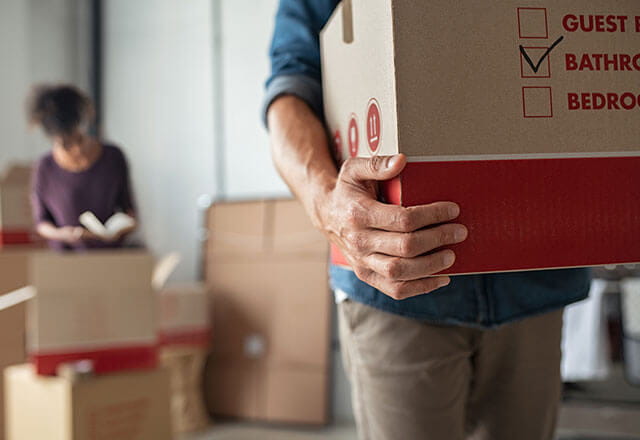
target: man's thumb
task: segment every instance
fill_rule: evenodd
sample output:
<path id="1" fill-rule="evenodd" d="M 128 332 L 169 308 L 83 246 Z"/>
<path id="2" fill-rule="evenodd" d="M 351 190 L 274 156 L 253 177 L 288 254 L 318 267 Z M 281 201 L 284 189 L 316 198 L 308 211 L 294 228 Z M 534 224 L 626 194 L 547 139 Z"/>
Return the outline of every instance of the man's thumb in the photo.
<path id="1" fill-rule="evenodd" d="M 375 156 L 368 158 L 363 158 L 359 157 L 350 159 L 344 163 L 342 173 L 344 178 L 353 182 L 374 181 L 382 181 L 391 179 L 399 175 L 406 165 L 406 156 L 401 154 L 390 156 Z"/>

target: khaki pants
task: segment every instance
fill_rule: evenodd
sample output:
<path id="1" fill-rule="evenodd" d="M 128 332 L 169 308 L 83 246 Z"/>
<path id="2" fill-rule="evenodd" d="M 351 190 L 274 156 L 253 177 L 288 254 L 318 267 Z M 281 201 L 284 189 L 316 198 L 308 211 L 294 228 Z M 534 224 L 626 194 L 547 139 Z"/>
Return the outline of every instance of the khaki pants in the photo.
<path id="1" fill-rule="evenodd" d="M 553 437 L 561 391 L 560 371 L 562 314 L 561 310 L 526 319 L 491 330 L 482 330 L 463 327 L 434 325 L 383 312 L 350 300 L 340 303 L 340 334 L 345 367 L 351 383 L 353 404 L 360 438 L 364 440 L 545 440 Z"/>

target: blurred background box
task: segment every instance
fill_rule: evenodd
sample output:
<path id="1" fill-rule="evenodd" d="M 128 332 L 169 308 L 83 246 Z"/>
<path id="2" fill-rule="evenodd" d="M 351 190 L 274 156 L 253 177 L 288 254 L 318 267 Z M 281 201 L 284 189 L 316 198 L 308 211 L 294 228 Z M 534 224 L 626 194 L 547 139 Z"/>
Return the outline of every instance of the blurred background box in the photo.
<path id="1" fill-rule="evenodd" d="M 0 178 L 0 247 L 8 245 L 31 243 L 34 239 L 34 230 L 30 204 L 30 189 L 31 167 L 27 165 L 14 165 L 7 168 L 3 175 Z"/>
<path id="2" fill-rule="evenodd" d="M 212 354 L 207 365 L 205 386 L 208 405 L 212 414 L 266 421 L 317 424 L 328 423 L 331 305 L 327 275 L 328 247 L 326 240 L 311 224 L 299 202 L 291 200 L 264 200 L 253 202 L 221 203 L 212 205 L 208 214 L 208 244 L 206 248 L 206 280 L 213 297 L 213 341 Z"/>
<path id="3" fill-rule="evenodd" d="M 7 368 L 5 372 L 7 407 L 7 423 L 6 428 L 7 440 L 83 440 L 112 439 L 141 440 L 171 440 L 171 433 L 169 410 L 169 381 L 167 372 L 161 369 L 137 372 L 118 373 L 94 377 L 46 377 L 37 375 L 32 365 L 24 364 Z"/>
<path id="4" fill-rule="evenodd" d="M 210 420 L 204 405 L 204 399 L 203 382 L 205 361 L 208 353 L 205 347 L 190 345 L 177 345 L 175 346 L 163 346 L 160 350 L 160 361 L 164 369 L 168 371 L 170 376 L 171 406 L 172 423 L 175 433 L 182 433 L 200 430 L 210 425 Z"/>
<path id="5" fill-rule="evenodd" d="M 183 283 L 167 285 L 156 293 L 158 329 L 161 346 L 185 346 L 208 347 L 211 341 L 211 321 L 208 292 L 206 286 L 201 283 Z"/>
<path id="6" fill-rule="evenodd" d="M 99 251 L 77 254 L 38 253 L 33 256 L 30 263 L 29 282 L 35 292 L 35 298 L 28 302 L 27 310 L 28 322 L 28 347 L 29 355 L 39 374 L 54 375 L 59 364 L 79 360 L 91 360 L 96 374 L 121 370 L 154 368 L 157 363 L 157 339 L 155 323 L 155 300 L 151 285 L 154 258 L 145 252 L 137 251 Z"/>

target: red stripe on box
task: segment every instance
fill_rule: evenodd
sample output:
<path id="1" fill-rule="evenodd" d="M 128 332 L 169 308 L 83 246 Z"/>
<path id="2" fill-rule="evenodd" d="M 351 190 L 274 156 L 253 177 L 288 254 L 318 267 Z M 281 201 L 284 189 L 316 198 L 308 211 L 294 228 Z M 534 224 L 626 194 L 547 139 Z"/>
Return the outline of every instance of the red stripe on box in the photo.
<path id="1" fill-rule="evenodd" d="M 413 162 L 408 164 L 402 174 L 401 189 L 395 182 L 383 186 L 384 199 L 408 206 L 431 203 L 437 201 L 453 201 L 461 205 L 461 214 L 458 220 L 469 228 L 469 236 L 466 242 L 450 247 L 456 251 L 457 259 L 453 267 L 443 273 L 456 274 L 513 271 L 640 262 L 640 157 L 600 157 L 596 158 L 578 158 L 426 162 Z M 341 260 L 335 253 L 331 252 L 335 262 Z"/>
<path id="2" fill-rule="evenodd" d="M 164 331 L 159 332 L 159 341 L 161 346 L 174 345 L 182 345 L 204 347 L 209 346 L 212 337 L 211 328 L 201 328 L 199 329 Z"/>
<path id="3" fill-rule="evenodd" d="M 123 347 L 112 347 L 85 351 L 50 353 L 30 353 L 30 359 L 36 370 L 37 374 L 42 375 L 55 375 L 57 368 L 60 364 L 88 360 L 93 363 L 93 370 L 96 374 L 100 374 L 126 370 L 143 370 L 156 368 L 158 362 L 157 345 L 146 345 Z"/>
<path id="4" fill-rule="evenodd" d="M 23 244 L 27 244 L 32 243 L 32 233 L 28 230 L 0 230 L 0 246 L 4 245 Z"/>

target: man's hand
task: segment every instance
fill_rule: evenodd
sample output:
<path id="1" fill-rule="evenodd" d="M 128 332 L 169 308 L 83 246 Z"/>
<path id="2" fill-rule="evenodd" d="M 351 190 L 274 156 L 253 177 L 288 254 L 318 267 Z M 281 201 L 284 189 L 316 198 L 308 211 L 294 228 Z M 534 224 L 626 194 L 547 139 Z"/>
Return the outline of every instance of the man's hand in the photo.
<path id="1" fill-rule="evenodd" d="M 455 219 L 460 211 L 456 204 L 444 202 L 408 208 L 384 204 L 377 201 L 378 181 L 391 179 L 399 174 L 407 163 L 403 154 L 390 157 L 357 158 L 346 161 L 339 173 L 329 151 L 326 129 L 304 101 L 294 96 L 286 95 L 275 100 L 269 108 L 268 117 L 273 158 L 278 171 L 304 206 L 313 224 L 324 232 L 343 252 L 359 278 L 395 299 L 402 299 L 432 291 L 447 284 L 450 280 L 445 276 L 430 276 L 452 266 L 455 256 L 451 250 L 437 250 L 441 247 L 460 242 L 466 238 L 467 231 L 464 226 L 444 223 Z"/>
<path id="2" fill-rule="evenodd" d="M 444 246 L 462 242 L 467 236 L 467 228 L 458 224 L 442 224 L 455 219 L 459 214 L 459 207 L 454 203 L 442 202 L 408 208 L 381 203 L 376 200 L 378 193 L 378 181 L 391 179 L 401 172 L 406 162 L 404 155 L 367 158 L 355 158 L 347 160 L 340 171 L 334 190 L 329 193 L 323 205 L 318 211 L 325 214 L 320 216 L 321 226 L 333 242 L 337 244 L 359 278 L 395 299 L 401 299 L 432 291 L 449 283 L 448 276 L 431 276 L 449 267 L 455 262 L 455 253 L 450 250 L 437 250 Z"/>

